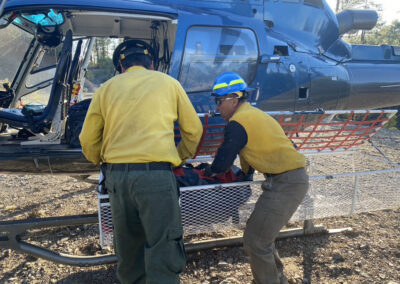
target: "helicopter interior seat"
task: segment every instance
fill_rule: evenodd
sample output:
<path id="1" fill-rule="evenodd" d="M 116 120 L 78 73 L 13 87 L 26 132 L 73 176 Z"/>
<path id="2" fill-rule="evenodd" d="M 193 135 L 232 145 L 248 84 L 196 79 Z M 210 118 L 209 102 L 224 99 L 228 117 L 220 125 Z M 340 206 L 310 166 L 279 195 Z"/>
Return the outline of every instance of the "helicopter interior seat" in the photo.
<path id="1" fill-rule="evenodd" d="M 31 111 L 25 107 L 23 108 L 4 109 L 0 111 L 0 122 L 7 123 L 10 127 L 17 128 L 23 128 L 35 133 L 47 132 L 50 127 L 55 114 L 59 106 L 61 97 L 63 96 L 66 90 L 69 69 L 71 64 L 72 42 L 72 31 L 68 30 L 65 35 L 64 41 L 55 73 L 49 98 L 48 104 L 43 109 L 36 113 Z"/>
<path id="2" fill-rule="evenodd" d="M 80 66 L 81 65 L 80 58 L 80 54 L 81 54 L 83 42 L 81 38 L 77 43 L 74 55 L 72 59 L 71 66 L 68 75 L 67 83 L 69 88 L 67 92 L 66 99 L 65 98 L 66 105 L 64 105 L 64 109 L 63 110 L 66 114 L 68 110 L 71 102 L 71 98 L 72 96 L 74 83 L 75 83 L 79 76 Z"/>
<path id="3" fill-rule="evenodd" d="M 82 48 L 82 43 L 83 43 L 82 39 L 80 39 L 77 44 L 73 59 L 72 60 L 71 66 L 67 81 L 69 86 L 73 86 L 72 85 L 77 78 L 79 69 L 80 62 L 79 62 L 81 50 Z"/>

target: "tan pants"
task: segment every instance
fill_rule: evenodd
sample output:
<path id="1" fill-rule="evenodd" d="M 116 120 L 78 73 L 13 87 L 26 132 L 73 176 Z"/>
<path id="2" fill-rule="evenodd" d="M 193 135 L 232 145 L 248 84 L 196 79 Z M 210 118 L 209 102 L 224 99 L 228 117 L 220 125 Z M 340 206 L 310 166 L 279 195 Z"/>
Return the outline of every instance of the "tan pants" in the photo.
<path id="1" fill-rule="evenodd" d="M 283 266 L 278 254 L 275 249 L 274 241 L 282 227 L 285 226 L 302 201 L 308 189 L 308 176 L 304 168 L 283 173 L 266 179 L 262 185 L 263 192 L 256 203 L 253 211 L 248 221 L 244 234 L 244 247 L 250 258 L 250 262 L 255 284 L 280 284 L 283 277 Z"/>

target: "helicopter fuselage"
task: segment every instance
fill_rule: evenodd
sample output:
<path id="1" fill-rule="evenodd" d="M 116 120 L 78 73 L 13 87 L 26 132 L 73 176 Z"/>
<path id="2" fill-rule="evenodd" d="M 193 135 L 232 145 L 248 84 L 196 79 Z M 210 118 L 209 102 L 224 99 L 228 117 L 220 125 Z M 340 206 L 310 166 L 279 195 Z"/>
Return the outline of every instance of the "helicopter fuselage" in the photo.
<path id="1" fill-rule="evenodd" d="M 0 172 L 61 173 L 71 174 L 97 171 L 96 167 L 90 165 L 84 158 L 79 148 L 71 148 L 66 141 L 66 123 L 72 99 L 71 93 L 77 83 L 82 93 L 93 93 L 96 88 L 91 85 L 101 85 L 99 74 L 103 71 L 95 69 L 88 78 L 89 59 L 96 61 L 101 48 L 94 39 L 108 39 L 110 46 L 125 38 L 135 38 L 147 41 L 157 52 L 157 68 L 180 81 L 198 113 L 206 113 L 215 110 L 215 104 L 210 98 L 210 90 L 215 77 L 225 71 L 238 72 L 255 91 L 248 99 L 252 104 L 265 111 L 292 111 L 374 109 L 400 105 L 400 47 L 351 45 L 341 39 L 341 34 L 354 29 L 370 29 L 376 24 L 377 14 L 373 11 L 350 11 L 335 15 L 324 0 L 255 0 L 243 1 L 235 0 L 213 1 L 150 0 L 146 1 L 32 0 L 7 0 L 4 6 L 0 32 L 12 29 L 18 30 L 25 39 L 26 51 L 19 61 L 20 65 L 11 76 L 1 56 L 0 80 L 9 79 L 9 83 L 1 93 L 0 128 L 4 131 L 0 135 Z M 50 65 L 40 68 L 49 51 L 66 45 L 65 41 L 55 48 L 49 48 L 39 35 L 38 29 L 44 26 L 47 30 L 55 27 L 66 38 L 67 32 L 71 30 L 73 44 L 69 51 L 69 64 L 60 72 L 57 82 L 51 77 L 41 80 L 41 71 L 50 70 Z M 60 83 L 65 89 L 53 87 L 49 92 L 50 98 L 37 119 L 27 118 L 21 109 L 21 102 L 24 97 Z M 19 51 L 0 44 L 0 50 L 6 59 Z M 77 41 L 84 41 L 82 51 L 76 52 Z M 56 133 L 53 138 L 43 140 L 39 135 L 46 136 Z M 34 135 L 25 137 L 21 132 L 26 130 Z M 59 64 L 61 58 L 55 58 L 54 68 Z M 107 49 L 103 54 L 106 58 L 111 51 Z M 35 82 L 30 84 L 31 76 L 36 76 Z M 79 64 L 74 65 L 73 57 Z"/>

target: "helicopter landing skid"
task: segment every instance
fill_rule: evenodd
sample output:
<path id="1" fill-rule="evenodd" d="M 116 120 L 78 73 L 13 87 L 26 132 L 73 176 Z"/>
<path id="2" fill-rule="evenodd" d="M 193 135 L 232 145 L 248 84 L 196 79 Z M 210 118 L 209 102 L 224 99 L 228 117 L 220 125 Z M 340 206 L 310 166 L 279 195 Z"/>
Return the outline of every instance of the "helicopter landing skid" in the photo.
<path id="1" fill-rule="evenodd" d="M 97 214 L 91 214 L 89 215 L 80 215 L 32 219 L 5 221 L 0 222 L 0 248 L 9 249 L 28 254 L 32 256 L 49 260 L 54 262 L 76 266 L 87 266 L 107 264 L 113 263 L 117 260 L 115 255 L 91 256 L 76 256 L 60 253 L 41 247 L 22 241 L 20 236 L 28 230 L 52 227 L 70 226 L 88 224 L 93 224 L 98 222 L 98 218 Z"/>
<path id="2" fill-rule="evenodd" d="M 97 214 L 90 214 L 86 215 L 82 215 L 55 217 L 34 219 L 7 221 L 0 222 L 0 248 L 6 249 L 10 249 L 39 258 L 62 264 L 82 267 L 117 263 L 117 258 L 115 254 L 92 256 L 80 256 L 61 253 L 38 246 L 22 241 L 20 236 L 28 230 L 52 227 L 70 226 L 74 226 L 86 224 L 94 224 L 98 222 L 98 218 Z M 187 253 L 197 252 L 197 251 L 221 247 L 238 246 L 242 245 L 242 237 L 232 237 L 228 238 L 220 238 L 197 242 L 186 243 L 185 248 Z M 347 230 L 351 230 L 351 228 L 328 230 L 321 226 L 315 226 L 311 220 L 305 220 L 303 228 L 299 228 L 282 230 L 277 238 L 284 238 L 324 233 L 338 233 Z"/>

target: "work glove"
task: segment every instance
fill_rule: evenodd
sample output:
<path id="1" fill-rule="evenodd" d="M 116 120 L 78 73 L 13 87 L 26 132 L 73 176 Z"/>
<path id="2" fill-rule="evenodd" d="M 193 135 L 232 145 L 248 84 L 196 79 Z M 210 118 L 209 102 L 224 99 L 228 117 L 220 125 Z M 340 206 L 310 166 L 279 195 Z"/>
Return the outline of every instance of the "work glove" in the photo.
<path id="1" fill-rule="evenodd" d="M 217 174 L 215 173 L 213 173 L 211 169 L 211 165 L 209 164 L 208 164 L 204 167 L 203 172 L 204 170 L 204 176 L 209 177 L 213 177 Z"/>

